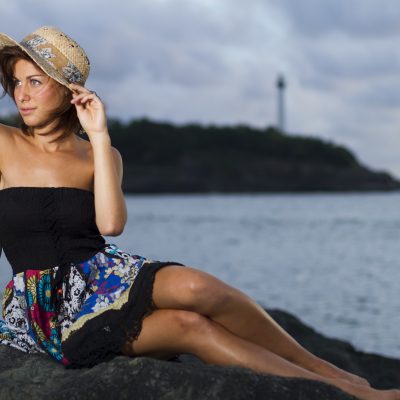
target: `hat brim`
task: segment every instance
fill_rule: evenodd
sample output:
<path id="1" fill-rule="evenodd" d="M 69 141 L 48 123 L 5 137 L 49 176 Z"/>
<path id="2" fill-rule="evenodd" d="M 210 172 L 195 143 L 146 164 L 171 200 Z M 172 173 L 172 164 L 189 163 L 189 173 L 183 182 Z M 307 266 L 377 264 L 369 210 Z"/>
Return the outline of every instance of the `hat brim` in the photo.
<path id="1" fill-rule="evenodd" d="M 49 64 L 45 61 L 40 56 L 30 49 L 25 47 L 7 35 L 0 32 L 0 49 L 9 46 L 17 46 L 29 56 L 35 63 L 41 69 L 51 78 L 55 80 L 72 91 L 72 90 L 69 86 L 70 82 L 69 82 L 55 69 Z"/>

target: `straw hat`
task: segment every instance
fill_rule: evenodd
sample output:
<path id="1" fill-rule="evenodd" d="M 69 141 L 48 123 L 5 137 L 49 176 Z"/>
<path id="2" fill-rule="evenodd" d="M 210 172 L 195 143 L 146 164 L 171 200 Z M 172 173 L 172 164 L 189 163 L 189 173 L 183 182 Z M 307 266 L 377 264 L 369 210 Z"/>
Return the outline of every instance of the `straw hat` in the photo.
<path id="1" fill-rule="evenodd" d="M 90 62 L 84 50 L 72 39 L 57 28 L 44 26 L 38 29 L 27 36 L 19 43 L 4 34 L 0 33 L 0 50 L 6 46 L 18 46 L 31 57 L 34 62 L 49 76 L 68 88 L 69 83 L 76 83 L 83 86 L 88 76 L 90 69 Z"/>

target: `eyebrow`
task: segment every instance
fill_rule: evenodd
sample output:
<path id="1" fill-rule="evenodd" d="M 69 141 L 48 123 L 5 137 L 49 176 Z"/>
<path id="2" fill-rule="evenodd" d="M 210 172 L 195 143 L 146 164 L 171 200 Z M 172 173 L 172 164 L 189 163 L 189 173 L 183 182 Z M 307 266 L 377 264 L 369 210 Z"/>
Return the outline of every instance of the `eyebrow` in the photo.
<path id="1" fill-rule="evenodd" d="M 45 76 L 45 74 L 35 74 L 25 77 L 28 79 L 39 76 Z M 18 79 L 18 78 L 14 76 L 14 79 Z"/>

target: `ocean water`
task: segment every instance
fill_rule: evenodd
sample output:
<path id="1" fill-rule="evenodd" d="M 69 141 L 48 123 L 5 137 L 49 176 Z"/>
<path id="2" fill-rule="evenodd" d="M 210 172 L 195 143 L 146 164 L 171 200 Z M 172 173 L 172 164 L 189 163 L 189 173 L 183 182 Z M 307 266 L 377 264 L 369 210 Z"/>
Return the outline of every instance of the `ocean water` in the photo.
<path id="1" fill-rule="evenodd" d="M 129 217 L 124 233 L 118 237 L 105 237 L 106 241 L 116 244 L 125 251 L 160 260 L 174 260 L 206 271 L 245 292 L 265 307 L 286 309 L 325 335 L 349 341 L 359 350 L 400 358 L 400 298 L 399 294 L 400 262 L 400 193 L 375 193 L 317 194 L 250 194 L 160 195 L 126 195 Z M 3 255 L 0 264 L 2 289 L 11 276 L 11 269 Z"/>

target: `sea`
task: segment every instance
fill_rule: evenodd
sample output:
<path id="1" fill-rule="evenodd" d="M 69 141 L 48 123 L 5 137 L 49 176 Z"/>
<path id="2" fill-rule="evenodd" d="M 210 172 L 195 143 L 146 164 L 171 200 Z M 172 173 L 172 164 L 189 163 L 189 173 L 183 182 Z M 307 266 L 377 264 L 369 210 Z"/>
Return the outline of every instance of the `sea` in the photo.
<path id="1" fill-rule="evenodd" d="M 264 307 L 286 310 L 326 336 L 349 341 L 357 350 L 400 358 L 400 192 L 371 192 L 367 193 L 236 194 L 138 195 L 125 194 L 129 218 L 123 234 L 117 237 L 105 236 L 107 242 L 116 244 L 125 251 L 157 260 L 179 262 L 207 272 L 244 292 Z M 11 268 L 3 254 L 0 263 L 0 292 L 11 277 Z"/>

